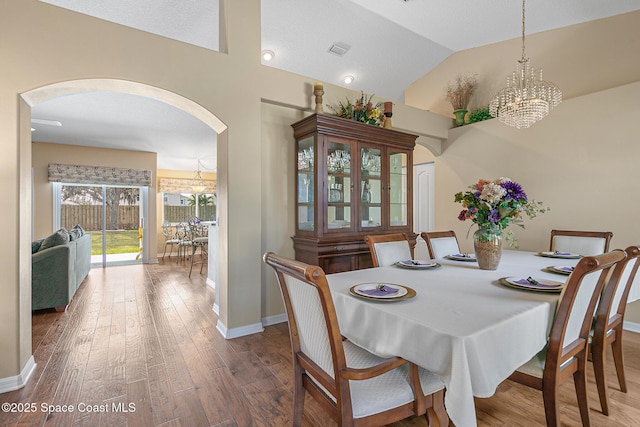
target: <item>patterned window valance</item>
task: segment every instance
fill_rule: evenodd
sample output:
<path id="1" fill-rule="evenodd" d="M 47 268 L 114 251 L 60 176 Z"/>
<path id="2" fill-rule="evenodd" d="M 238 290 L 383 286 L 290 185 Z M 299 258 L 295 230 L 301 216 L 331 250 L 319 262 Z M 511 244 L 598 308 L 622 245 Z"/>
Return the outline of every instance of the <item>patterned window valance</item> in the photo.
<path id="1" fill-rule="evenodd" d="M 151 186 L 152 182 L 152 172 L 148 170 L 142 170 L 121 168 L 93 166 L 56 164 L 48 164 L 48 178 L 49 182 L 59 182 L 83 184 L 98 185 L 120 185 L 143 186 Z"/>
<path id="2" fill-rule="evenodd" d="M 198 182 L 194 179 L 170 178 L 160 178 L 159 188 L 159 192 L 166 193 L 175 193 L 173 194 L 181 193 L 194 194 L 193 186 Z M 203 179 L 202 182 L 206 185 L 206 189 L 201 193 L 208 194 L 215 194 L 216 190 L 216 181 Z"/>

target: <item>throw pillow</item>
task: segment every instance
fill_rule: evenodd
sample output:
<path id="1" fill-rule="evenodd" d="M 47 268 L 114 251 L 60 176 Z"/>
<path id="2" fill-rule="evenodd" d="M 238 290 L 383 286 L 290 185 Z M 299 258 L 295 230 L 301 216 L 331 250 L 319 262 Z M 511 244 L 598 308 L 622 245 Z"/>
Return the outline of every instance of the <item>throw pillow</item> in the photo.
<path id="1" fill-rule="evenodd" d="M 31 247 L 32 245 L 32 254 L 36 253 L 40 248 L 41 245 L 44 240 L 44 238 L 42 238 L 32 242 Z"/>
<path id="2" fill-rule="evenodd" d="M 72 229 L 68 231 L 70 240 L 71 241 L 77 240 L 80 236 L 80 232 L 78 229 L 74 228 L 72 228 Z"/>
<path id="3" fill-rule="evenodd" d="M 67 230 L 62 228 L 44 239 L 38 251 L 40 251 L 56 246 L 69 243 L 70 239 L 69 238 L 69 234 Z"/>
<path id="4" fill-rule="evenodd" d="M 85 233 L 85 230 L 78 224 L 77 224 L 71 229 L 73 230 L 77 230 L 79 234 L 78 233 L 78 237 L 82 237 Z"/>

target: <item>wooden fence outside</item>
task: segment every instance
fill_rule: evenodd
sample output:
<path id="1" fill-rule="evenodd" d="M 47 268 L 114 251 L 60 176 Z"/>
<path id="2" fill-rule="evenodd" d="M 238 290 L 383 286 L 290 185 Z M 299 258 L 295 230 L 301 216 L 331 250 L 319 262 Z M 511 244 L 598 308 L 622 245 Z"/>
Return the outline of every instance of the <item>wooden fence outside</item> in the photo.
<path id="1" fill-rule="evenodd" d="M 78 224 L 88 231 L 102 230 L 102 206 L 96 205 L 61 205 L 61 226 L 70 229 L 75 225 Z M 119 206 L 116 229 L 121 230 L 134 230 L 138 228 L 139 220 L 139 206 Z M 181 222 L 187 222 L 189 217 L 195 216 L 195 206 L 165 206 L 164 211 L 164 221 L 176 223 Z M 215 218 L 216 206 L 199 206 L 199 218 L 202 220 L 210 220 Z M 108 207 L 106 213 L 107 219 L 107 230 L 111 221 L 111 211 Z"/>
<path id="2" fill-rule="evenodd" d="M 189 217 L 195 216 L 195 206 L 164 206 L 164 221 L 174 223 L 187 222 Z M 199 213 L 198 217 L 202 220 L 210 220 L 215 219 L 216 206 L 199 206 Z"/>

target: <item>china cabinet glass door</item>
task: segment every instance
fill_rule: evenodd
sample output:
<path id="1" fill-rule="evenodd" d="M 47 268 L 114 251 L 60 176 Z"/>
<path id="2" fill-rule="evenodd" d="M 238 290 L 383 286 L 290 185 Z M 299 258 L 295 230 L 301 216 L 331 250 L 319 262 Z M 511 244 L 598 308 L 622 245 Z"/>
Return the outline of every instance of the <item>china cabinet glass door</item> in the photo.
<path id="1" fill-rule="evenodd" d="M 389 202 L 389 224 L 391 227 L 396 226 L 405 226 L 408 224 L 407 213 L 407 193 L 408 189 L 407 164 L 407 154 L 404 152 L 397 152 L 391 151 L 389 158 L 390 177 L 389 194 L 390 199 Z"/>
<path id="2" fill-rule="evenodd" d="M 298 141 L 297 182 L 297 203 L 298 229 L 304 231 L 312 231 L 315 229 L 314 225 L 315 217 L 315 199 L 314 195 L 315 181 L 315 138 L 311 136 Z"/>
<path id="3" fill-rule="evenodd" d="M 327 144 L 327 200 L 325 217 L 327 222 L 328 231 L 352 229 L 351 220 L 351 193 L 352 185 L 351 162 L 352 155 L 351 144 L 329 140 Z"/>
<path id="4" fill-rule="evenodd" d="M 382 223 L 382 197 L 381 158 L 382 154 L 381 149 L 364 146 L 360 148 L 360 222 L 361 229 L 366 229 L 376 227 L 380 227 Z"/>

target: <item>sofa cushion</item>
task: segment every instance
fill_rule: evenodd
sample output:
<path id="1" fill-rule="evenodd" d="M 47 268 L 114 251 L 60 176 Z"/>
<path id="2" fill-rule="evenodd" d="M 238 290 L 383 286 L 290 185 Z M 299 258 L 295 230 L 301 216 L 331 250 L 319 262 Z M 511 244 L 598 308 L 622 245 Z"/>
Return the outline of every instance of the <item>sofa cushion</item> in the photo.
<path id="1" fill-rule="evenodd" d="M 32 242 L 31 246 L 32 248 L 32 254 L 36 253 L 40 248 L 42 243 L 44 240 L 44 238 L 42 238 Z"/>
<path id="2" fill-rule="evenodd" d="M 39 251 L 40 251 L 56 246 L 66 244 L 70 242 L 69 234 L 67 230 L 62 228 L 57 231 L 43 240 L 40 246 Z"/>

